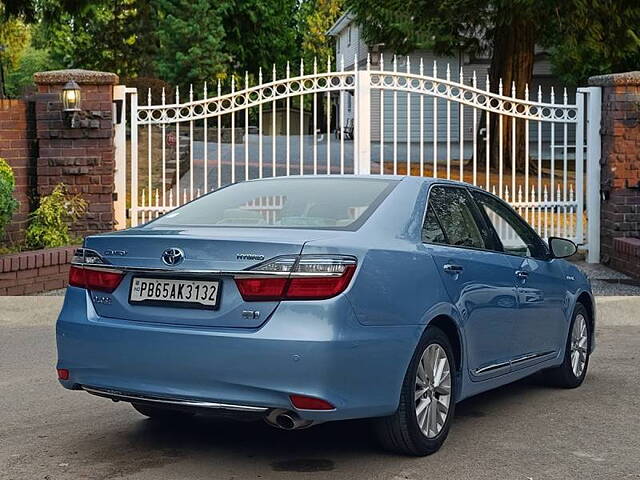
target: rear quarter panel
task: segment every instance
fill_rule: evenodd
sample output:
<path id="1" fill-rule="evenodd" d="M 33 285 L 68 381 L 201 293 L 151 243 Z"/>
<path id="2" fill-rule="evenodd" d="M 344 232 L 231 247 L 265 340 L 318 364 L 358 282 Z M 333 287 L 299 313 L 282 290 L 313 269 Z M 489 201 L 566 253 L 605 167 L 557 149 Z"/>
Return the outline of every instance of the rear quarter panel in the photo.
<path id="1" fill-rule="evenodd" d="M 335 253 L 355 255 L 358 259 L 357 272 L 346 294 L 352 304 L 358 321 L 364 325 L 377 326 L 426 324 L 430 319 L 440 314 L 457 317 L 439 277 L 435 264 L 427 249 L 420 241 L 428 183 L 415 179 L 404 179 L 359 231 L 337 234 L 334 238 L 308 242 L 303 249 L 303 253 Z"/>

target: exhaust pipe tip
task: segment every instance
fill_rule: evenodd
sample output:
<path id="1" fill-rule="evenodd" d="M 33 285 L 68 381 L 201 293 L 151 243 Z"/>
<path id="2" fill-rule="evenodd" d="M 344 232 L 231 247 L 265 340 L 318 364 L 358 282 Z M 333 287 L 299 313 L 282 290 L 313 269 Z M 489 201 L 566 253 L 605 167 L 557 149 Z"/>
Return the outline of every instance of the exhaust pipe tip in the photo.
<path id="1" fill-rule="evenodd" d="M 291 430 L 295 429 L 296 424 L 295 421 L 290 415 L 286 414 L 279 414 L 275 419 L 276 422 L 279 427 L 286 430 Z"/>
<path id="2" fill-rule="evenodd" d="M 271 411 L 265 418 L 266 423 L 274 427 L 286 430 L 296 430 L 310 427 L 314 422 L 310 420 L 300 419 L 296 413 L 285 410 L 277 409 Z"/>

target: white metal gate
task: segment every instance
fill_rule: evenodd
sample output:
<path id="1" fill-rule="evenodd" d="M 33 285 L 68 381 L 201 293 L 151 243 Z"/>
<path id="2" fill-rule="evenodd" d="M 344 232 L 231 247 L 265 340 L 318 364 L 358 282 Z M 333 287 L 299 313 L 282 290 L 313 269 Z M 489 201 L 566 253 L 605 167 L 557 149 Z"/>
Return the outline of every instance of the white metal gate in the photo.
<path id="1" fill-rule="evenodd" d="M 241 82 L 232 77 L 230 92 L 223 94 L 219 82 L 212 96 L 206 84 L 199 95 L 191 88 L 184 102 L 177 87 L 171 100 L 163 90 L 159 104 L 153 104 L 150 90 L 143 105 L 139 105 L 138 90 L 116 86 L 117 98 L 124 102 L 129 99 L 129 135 L 123 121 L 116 129 L 117 193 L 116 215 L 119 225 L 125 226 L 127 209 L 132 227 L 151 219 L 209 191 L 242 180 L 283 175 L 352 174 L 409 174 L 461 180 L 483 187 L 505 199 L 544 237 L 565 236 L 588 246 L 590 261 L 599 259 L 599 224 L 600 88 L 579 88 L 574 103 L 569 103 L 566 89 L 557 102 L 553 89 L 545 95 L 541 89 L 531 96 L 527 88 L 523 99 L 516 98 L 514 88 L 489 92 L 489 79 L 459 71 L 454 79 L 449 67 L 441 77 L 435 64 L 430 68 L 394 58 L 390 65 L 367 65 L 355 70 L 319 71 L 316 64 L 307 75 L 302 64 L 296 76 L 288 67 L 280 79 L 274 67 L 268 80 L 260 73 L 256 86 L 251 86 L 247 75 Z M 491 158 L 492 132 L 497 138 L 498 158 Z M 585 221 L 589 232 L 585 240 Z"/>

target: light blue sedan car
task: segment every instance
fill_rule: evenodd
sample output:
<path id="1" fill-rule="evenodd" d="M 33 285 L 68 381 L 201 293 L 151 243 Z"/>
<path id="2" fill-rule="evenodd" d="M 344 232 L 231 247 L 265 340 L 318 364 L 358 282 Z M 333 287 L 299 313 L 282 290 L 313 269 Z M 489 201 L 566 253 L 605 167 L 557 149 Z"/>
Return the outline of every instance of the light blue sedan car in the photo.
<path id="1" fill-rule="evenodd" d="M 504 201 L 482 190 L 462 183 L 415 177 L 367 176 L 319 176 L 265 179 L 236 184 L 217 190 L 142 226 L 123 231 L 88 237 L 74 259 L 64 306 L 57 322 L 58 376 L 64 387 L 130 403 L 142 414 L 159 419 L 203 413 L 261 419 L 282 429 L 297 429 L 328 421 L 370 417 L 384 447 L 407 454 L 424 456 L 437 450 L 448 435 L 457 401 L 541 371 L 555 385 L 571 389 L 583 383 L 594 344 L 595 306 L 588 279 L 573 265 L 559 258 L 571 256 L 577 248 L 568 240 L 550 237 L 548 246 Z"/>

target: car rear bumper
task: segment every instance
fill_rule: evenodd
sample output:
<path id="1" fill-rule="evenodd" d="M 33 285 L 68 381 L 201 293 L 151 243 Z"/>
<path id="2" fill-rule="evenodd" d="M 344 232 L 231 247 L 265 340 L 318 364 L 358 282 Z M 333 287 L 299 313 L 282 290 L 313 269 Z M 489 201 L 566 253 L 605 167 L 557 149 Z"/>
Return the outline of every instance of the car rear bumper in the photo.
<path id="1" fill-rule="evenodd" d="M 70 389 L 86 388 L 128 396 L 209 405 L 213 408 L 223 405 L 262 409 L 294 409 L 302 419 L 322 421 L 390 415 L 396 409 L 405 372 L 422 331 L 423 326 L 366 327 L 357 322 L 350 305 L 344 296 L 317 302 L 283 302 L 260 329 L 246 329 L 190 327 L 106 318 L 97 315 L 85 290 L 69 287 L 57 325 L 58 368 L 69 369 L 70 377 L 61 384 Z M 307 395 L 327 400 L 336 407 L 330 411 L 296 410 L 290 403 L 289 394 Z"/>

